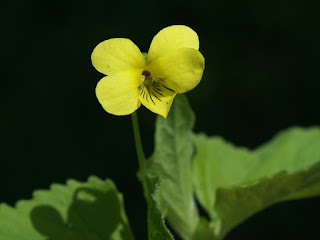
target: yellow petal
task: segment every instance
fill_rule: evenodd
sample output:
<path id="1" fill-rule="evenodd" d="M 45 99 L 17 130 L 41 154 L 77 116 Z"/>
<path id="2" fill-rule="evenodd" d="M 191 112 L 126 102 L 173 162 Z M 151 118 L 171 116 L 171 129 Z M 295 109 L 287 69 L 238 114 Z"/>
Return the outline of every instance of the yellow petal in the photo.
<path id="1" fill-rule="evenodd" d="M 159 79 L 163 79 L 165 86 L 172 89 L 178 93 L 183 93 L 191 90 L 196 87 L 201 80 L 204 68 L 204 58 L 200 52 L 194 49 L 188 48 L 184 48 L 180 49 L 174 50 L 166 54 L 154 61 L 146 67 L 146 70 L 150 72 L 153 78 Z"/>
<path id="2" fill-rule="evenodd" d="M 141 79 L 142 69 L 133 69 L 123 72 L 119 73 L 115 75 L 107 76 L 101 79 L 98 83 L 96 89 L 96 95 L 100 103 L 105 110 L 109 113 L 116 115 L 126 115 L 130 114 L 139 108 L 141 104 L 138 97 L 138 88 L 140 84 Z"/>
<path id="3" fill-rule="evenodd" d="M 144 68 L 145 64 L 145 60 L 142 54 L 139 49 L 131 40 L 123 38 L 115 38 L 113 39 L 105 40 L 97 45 L 93 51 L 91 57 L 92 63 L 95 68 L 100 72 L 106 75 L 111 75 L 123 71 L 130 69 Z"/>
<path id="4" fill-rule="evenodd" d="M 148 64 L 170 51 L 175 49 L 184 48 L 192 48 L 198 50 L 199 48 L 199 41 L 197 33 L 190 28 L 186 26 L 180 25 L 172 25 L 174 26 L 167 27 L 161 30 L 153 39 L 151 43 L 147 58 L 147 64 Z"/>
<path id="5" fill-rule="evenodd" d="M 143 105 L 153 112 L 162 116 L 166 118 L 170 109 L 173 100 L 176 94 L 174 91 L 164 87 L 161 83 L 161 81 L 157 82 L 154 82 L 147 85 L 142 85 L 139 89 L 139 99 Z"/>

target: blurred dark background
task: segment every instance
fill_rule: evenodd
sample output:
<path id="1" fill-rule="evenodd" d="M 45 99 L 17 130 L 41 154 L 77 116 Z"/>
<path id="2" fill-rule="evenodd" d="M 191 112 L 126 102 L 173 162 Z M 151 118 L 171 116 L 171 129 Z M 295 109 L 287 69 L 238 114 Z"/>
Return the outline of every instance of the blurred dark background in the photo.
<path id="1" fill-rule="evenodd" d="M 253 148 L 268 140 L 280 130 L 293 125 L 311 126 L 320 125 L 319 96 L 320 87 L 319 68 L 320 43 L 319 30 L 319 14 L 320 4 L 319 0 L 283 1 L 220 1 L 216 0 L 178 1 L 171 0 L 155 1 L 75 1 L 7 0 L 1 2 L 0 13 L 1 39 L 0 133 L 1 172 L 0 177 L 0 202 L 6 202 L 12 205 L 19 199 L 29 199 L 34 189 L 47 189 L 52 182 L 63 183 L 70 177 L 84 182 L 90 174 L 113 179 L 125 197 L 126 208 L 136 239 L 146 239 L 145 205 L 140 185 L 136 178 L 137 163 L 131 126 L 130 117 L 115 117 L 104 112 L 96 99 L 94 91 L 96 84 L 102 76 L 91 65 L 90 56 L 94 47 L 103 40 L 115 37 L 126 37 L 134 41 L 145 53 L 154 35 L 164 27 L 175 24 L 183 24 L 192 27 L 200 36 L 200 49 L 206 59 L 206 67 L 201 84 L 187 95 L 197 117 L 195 131 L 221 135 L 237 145 Z M 241 225 L 228 236 L 226 240 L 253 239 L 320 239 L 317 218 L 320 212 L 320 197 L 280 204 L 261 212 Z M 142 107 L 139 112 L 143 141 L 146 153 L 150 156 L 153 147 L 154 115 Z"/>

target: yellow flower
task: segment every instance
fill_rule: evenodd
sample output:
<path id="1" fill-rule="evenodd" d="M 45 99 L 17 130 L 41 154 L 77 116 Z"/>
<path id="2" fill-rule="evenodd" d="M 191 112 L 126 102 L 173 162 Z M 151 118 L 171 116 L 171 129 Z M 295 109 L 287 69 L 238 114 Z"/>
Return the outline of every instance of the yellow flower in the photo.
<path id="1" fill-rule="evenodd" d="M 154 37 L 150 46 L 146 60 L 135 44 L 131 40 L 123 38 L 117 38 L 106 40 L 97 45 L 93 52 L 91 57 L 93 66 L 100 72 L 106 75 L 98 83 L 96 89 L 96 94 L 99 101 L 103 108 L 109 113 L 116 115 L 126 115 L 130 114 L 139 108 L 141 103 L 151 111 L 164 117 L 167 117 L 169 111 L 173 100 L 177 93 L 183 93 L 191 90 L 198 85 L 201 79 L 204 68 L 204 58 L 199 51 L 199 42 L 197 34 L 190 28 L 182 25 L 175 25 L 163 29 Z"/>

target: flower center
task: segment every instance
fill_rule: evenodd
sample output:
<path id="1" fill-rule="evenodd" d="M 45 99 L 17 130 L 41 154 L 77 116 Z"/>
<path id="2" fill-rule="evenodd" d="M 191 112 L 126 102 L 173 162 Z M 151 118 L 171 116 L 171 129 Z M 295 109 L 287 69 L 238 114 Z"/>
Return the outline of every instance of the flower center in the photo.
<path id="1" fill-rule="evenodd" d="M 149 71 L 145 70 L 142 72 L 142 75 L 146 78 L 147 78 L 152 75 L 151 74 Z"/>
<path id="2" fill-rule="evenodd" d="M 152 77 L 150 72 L 146 70 L 145 69 L 142 73 L 141 82 L 141 84 L 145 85 L 149 85 L 153 83 L 156 80 L 152 78 L 154 77 Z"/>
<path id="3" fill-rule="evenodd" d="M 170 92 L 175 94 L 174 90 L 166 86 L 166 82 L 165 78 L 161 78 L 159 77 L 153 78 L 150 72 L 146 70 L 144 70 L 141 75 L 141 80 L 139 88 L 138 86 L 139 94 L 140 96 L 148 102 L 153 103 L 156 107 L 156 101 L 157 99 L 160 103 L 162 101 L 162 97 L 169 96 Z M 168 105 L 168 101 L 164 102 Z"/>

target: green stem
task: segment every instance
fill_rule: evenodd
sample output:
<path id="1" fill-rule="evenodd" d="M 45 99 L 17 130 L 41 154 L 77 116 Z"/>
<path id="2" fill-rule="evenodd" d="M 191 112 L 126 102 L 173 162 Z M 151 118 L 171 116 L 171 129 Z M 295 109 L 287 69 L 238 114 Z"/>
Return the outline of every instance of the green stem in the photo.
<path id="1" fill-rule="evenodd" d="M 143 149 L 140 133 L 138 119 L 136 111 L 131 114 L 135 141 L 136 148 L 139 165 L 139 169 L 138 176 L 141 181 L 144 182 L 144 178 L 146 175 L 146 160 Z"/>

